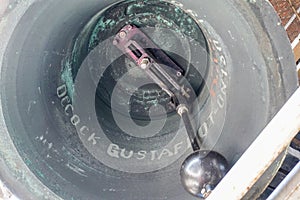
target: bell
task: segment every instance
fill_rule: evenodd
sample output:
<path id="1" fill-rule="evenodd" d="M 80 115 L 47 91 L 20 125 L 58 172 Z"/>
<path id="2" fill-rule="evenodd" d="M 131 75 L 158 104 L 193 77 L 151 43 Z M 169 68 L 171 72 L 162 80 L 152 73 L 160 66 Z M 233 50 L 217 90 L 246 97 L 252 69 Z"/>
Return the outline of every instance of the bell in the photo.
<path id="1" fill-rule="evenodd" d="M 0 12 L 0 83 L 1 87 L 0 102 L 0 177 L 15 194 L 22 199 L 103 199 L 107 200 L 158 199 L 191 200 L 197 197 L 205 198 L 258 135 L 261 130 L 297 87 L 297 80 L 290 52 L 286 51 L 290 46 L 283 29 L 274 22 L 277 18 L 271 6 L 263 0 L 250 1 L 228 0 L 195 1 L 189 0 L 172 1 L 110 0 L 80 0 L 46 1 L 31 0 L 27 1 L 9 1 L 8 10 Z M 119 38 L 132 37 L 133 43 L 121 43 L 137 57 L 145 50 L 151 59 L 142 61 L 142 69 L 117 46 Z M 148 70 L 150 61 L 158 65 L 154 77 L 168 77 L 171 73 L 171 88 L 155 81 L 144 70 Z M 254 200 L 270 181 L 278 166 L 274 166 L 267 175 L 262 178 L 262 184 L 256 191 L 250 191 Z M 194 101 L 184 103 L 180 109 L 174 105 L 179 102 L 171 94 L 175 90 L 186 98 L 193 95 Z M 122 28 L 131 24 L 146 35 L 148 39 L 138 34 L 118 34 Z M 189 117 L 183 117 L 186 109 Z"/>

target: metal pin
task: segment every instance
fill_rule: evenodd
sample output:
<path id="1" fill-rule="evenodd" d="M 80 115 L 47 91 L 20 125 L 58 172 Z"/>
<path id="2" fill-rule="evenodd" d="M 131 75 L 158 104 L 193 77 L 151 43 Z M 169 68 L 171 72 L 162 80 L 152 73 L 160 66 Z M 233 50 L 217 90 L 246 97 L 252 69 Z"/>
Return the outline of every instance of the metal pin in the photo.
<path id="1" fill-rule="evenodd" d="M 114 41 L 113 39 L 113 45 L 117 45 L 118 43 L 119 42 L 115 39 Z"/>
<path id="2" fill-rule="evenodd" d="M 140 67 L 144 70 L 147 68 L 150 62 L 149 58 L 143 58 L 141 62 Z"/>
<path id="3" fill-rule="evenodd" d="M 184 115 L 182 114 L 189 111 L 188 110 L 186 106 L 181 104 L 181 106 L 180 104 L 177 108 L 177 112 L 180 116 Z"/>
<path id="4" fill-rule="evenodd" d="M 122 31 L 119 33 L 119 37 L 122 39 L 124 39 L 127 35 L 128 34 L 124 31 Z"/>

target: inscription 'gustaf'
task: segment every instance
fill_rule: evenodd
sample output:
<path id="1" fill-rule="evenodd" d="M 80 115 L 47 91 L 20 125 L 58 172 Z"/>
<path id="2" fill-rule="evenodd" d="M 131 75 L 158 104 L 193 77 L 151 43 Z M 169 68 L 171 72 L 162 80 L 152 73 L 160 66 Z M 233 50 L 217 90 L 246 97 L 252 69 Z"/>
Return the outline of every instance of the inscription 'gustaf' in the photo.
<path id="1" fill-rule="evenodd" d="M 137 152 L 128 149 L 122 148 L 118 145 L 112 143 L 108 145 L 106 153 L 112 158 L 119 159 L 131 159 L 142 160 L 146 159 L 151 161 L 164 159 L 172 157 L 177 155 L 181 152 L 191 148 L 188 136 L 185 141 L 179 142 L 176 144 L 157 150 L 145 151 L 147 150 L 141 150 Z M 75 126 L 80 135 L 87 136 L 87 140 L 92 146 L 97 145 L 101 138 L 97 137 L 95 133 L 90 131 L 91 129 L 86 125 L 82 123 L 80 116 L 74 113 L 74 108 L 72 104 L 71 105 L 71 100 L 67 93 L 67 87 L 65 84 L 57 87 L 57 95 L 60 99 L 61 106 L 64 108 L 64 114 L 70 118 L 71 124 Z"/>
<path id="2" fill-rule="evenodd" d="M 134 158 L 138 160 L 142 160 L 146 159 L 152 161 L 156 160 L 160 160 L 166 158 L 172 157 L 178 154 L 180 151 L 185 150 L 190 147 L 189 141 L 185 142 L 180 142 L 176 144 L 169 148 L 164 148 L 160 150 L 155 150 L 149 151 L 141 150 L 135 153 L 134 151 L 128 151 L 128 150 L 124 148 L 120 148 L 117 144 L 110 144 L 107 150 L 107 154 L 112 157 L 114 158 L 121 159 L 130 159 Z"/>

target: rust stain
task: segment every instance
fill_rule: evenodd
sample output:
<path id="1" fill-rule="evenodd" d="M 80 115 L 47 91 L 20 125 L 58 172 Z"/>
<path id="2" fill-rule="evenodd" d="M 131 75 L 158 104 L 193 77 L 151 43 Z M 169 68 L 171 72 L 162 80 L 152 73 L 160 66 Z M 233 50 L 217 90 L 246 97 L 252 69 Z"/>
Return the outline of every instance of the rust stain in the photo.
<path id="1" fill-rule="evenodd" d="M 213 60 L 214 63 L 218 64 L 218 60 L 219 59 L 215 58 Z"/>
<path id="2" fill-rule="evenodd" d="M 8 6 L 9 2 L 8 0 L 0 0 L 0 17 L 2 17 L 2 16 L 5 12 Z"/>
<path id="3" fill-rule="evenodd" d="M 218 79 L 216 78 L 214 79 L 213 80 L 211 86 L 210 93 L 212 97 L 215 97 L 216 96 L 216 92 L 214 90 L 214 86 L 216 86 L 218 82 Z"/>
<path id="4" fill-rule="evenodd" d="M 289 145 L 289 144 L 282 146 L 278 151 L 273 154 L 271 162 L 270 162 L 264 166 L 264 167 L 259 173 L 252 181 L 248 186 L 244 192 L 243 190 L 242 197 L 246 195 L 247 193 L 255 184 L 261 177 L 269 168 L 272 164 L 279 156 L 280 154 L 286 150 Z"/>

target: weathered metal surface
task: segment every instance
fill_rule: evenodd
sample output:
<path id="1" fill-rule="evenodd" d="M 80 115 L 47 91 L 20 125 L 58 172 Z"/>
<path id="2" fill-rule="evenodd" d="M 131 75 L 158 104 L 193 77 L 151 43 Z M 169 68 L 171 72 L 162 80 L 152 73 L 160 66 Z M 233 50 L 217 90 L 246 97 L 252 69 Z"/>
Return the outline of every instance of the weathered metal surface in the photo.
<path id="1" fill-rule="evenodd" d="M 262 132 L 232 168 L 212 193 L 208 200 L 226 199 L 237 200 L 241 199 L 251 188 L 277 158 L 289 145 L 300 129 L 300 90 L 299 88 Z M 271 142 L 265 142 L 267 141 L 273 141 Z"/>
<path id="2" fill-rule="evenodd" d="M 18 200 L 18 198 L 14 195 L 12 193 L 4 184 L 0 179 L 0 199 L 3 200 Z"/>
<path id="3" fill-rule="evenodd" d="M 167 198 L 166 196 L 175 191 L 184 197 L 178 196 L 179 199 L 188 199 L 189 197 L 181 190 L 173 171 L 169 170 L 165 170 L 163 174 L 153 174 L 143 177 L 145 181 L 141 181 L 140 175 L 129 175 L 103 168 L 99 174 L 99 178 L 93 174 L 94 171 L 85 166 L 82 167 L 76 158 L 89 162 L 89 157 L 81 151 L 80 153 L 64 149 L 65 146 L 73 147 L 76 151 L 78 147 L 66 139 L 74 137 L 66 129 L 63 133 L 64 138 L 54 144 L 44 140 L 46 136 L 39 133 L 47 133 L 48 129 L 36 131 L 40 135 L 31 136 L 33 146 L 36 146 L 45 151 L 39 151 L 46 159 L 49 147 L 58 145 L 57 143 L 67 141 L 64 146 L 60 146 L 59 151 L 52 163 L 48 163 L 39 169 L 36 155 L 28 150 L 29 145 L 24 145 L 23 141 L 18 138 L 24 131 L 17 132 L 14 136 L 8 134 L 6 126 L 15 127 L 11 124 L 17 124 L 18 119 L 11 122 L 1 116 L 1 125 L 3 128 L 1 134 L 0 148 L 5 150 L 1 154 L 2 158 L 0 164 L 2 178 L 6 180 L 9 187 L 14 188 L 17 193 L 30 198 L 33 194 L 37 199 L 43 199 L 47 198 L 55 199 L 55 195 L 49 191 L 45 185 L 50 186 L 58 194 L 76 198 L 73 193 L 67 194 L 67 189 L 63 190 L 60 186 L 68 187 L 71 190 L 79 193 L 83 187 L 88 187 L 99 193 L 112 197 L 120 197 L 124 198 L 129 194 L 131 198 L 142 199 L 147 197 L 140 197 L 144 194 L 148 194 L 151 190 L 155 191 L 153 195 L 161 194 L 161 198 Z M 271 99 L 272 103 L 270 105 L 267 103 L 269 96 L 261 96 L 257 99 L 253 97 L 252 89 L 246 92 L 240 91 L 240 83 L 244 81 L 238 78 L 231 88 L 231 91 L 239 91 L 239 95 L 232 95 L 231 97 L 240 101 L 251 99 L 249 105 L 235 104 L 237 108 L 234 113 L 241 112 L 247 107 L 249 109 L 254 101 L 258 104 L 258 102 L 263 102 L 267 104 L 268 109 L 262 108 L 257 110 L 257 114 L 253 115 L 245 116 L 241 118 L 229 120 L 229 123 L 245 124 L 258 133 L 259 127 L 254 128 L 250 125 L 257 119 L 257 123 L 262 124 L 266 122 L 267 118 L 271 116 L 291 92 L 295 88 L 287 83 L 285 74 L 281 76 L 278 72 L 282 70 L 290 75 L 290 72 L 283 70 L 284 66 L 290 67 L 290 60 L 287 53 L 281 53 L 278 47 L 286 47 L 285 42 L 285 38 L 282 39 L 280 30 L 268 29 L 269 26 L 254 20 L 255 14 L 247 8 L 243 11 L 239 10 L 239 14 L 235 15 L 232 9 L 224 9 L 223 12 L 216 12 L 216 4 L 218 4 L 232 8 L 246 8 L 244 3 L 238 4 L 242 1 L 232 1 L 228 2 L 215 0 L 210 3 L 206 2 L 207 10 L 201 10 L 203 6 L 194 6 L 195 1 L 183 1 L 189 3 L 191 9 L 197 8 L 198 12 L 202 19 L 212 22 L 224 38 L 228 47 L 235 53 L 237 49 L 248 50 L 242 55 L 247 55 L 250 51 L 251 57 L 242 57 L 239 51 L 235 57 L 235 73 L 242 73 L 247 71 L 247 75 L 243 77 L 252 88 L 256 88 L 259 92 L 267 90 L 274 91 L 274 95 Z M 77 29 L 72 29 L 59 26 L 63 18 L 68 26 L 74 14 L 76 25 L 83 24 L 88 20 L 88 16 L 81 12 L 82 8 L 91 9 L 95 14 L 99 9 L 99 1 L 52 1 L 48 1 L 39 1 L 31 7 L 25 18 L 30 19 L 23 27 L 20 22 L 20 37 L 12 36 L 13 31 L 25 11 L 31 6 L 34 1 L 20 1 L 12 6 L 12 10 L 3 20 L 9 21 L 9 24 L 1 23 L 0 25 L 2 29 L 0 47 L 0 62 L 11 61 L 8 70 L 18 66 L 20 61 L 18 59 L 22 53 L 20 50 L 26 42 L 32 42 L 38 39 L 36 47 L 49 37 L 53 40 L 47 44 L 53 44 L 55 40 L 63 44 L 68 39 L 64 34 L 71 35 L 78 31 Z M 34 59 L 26 60 L 27 68 L 22 72 L 30 77 L 30 82 L 34 82 L 35 76 L 31 75 L 44 67 L 50 73 L 61 64 L 60 59 L 66 57 L 65 47 L 55 46 L 50 46 L 49 49 L 35 50 L 31 45 L 26 56 Z M 236 142 L 237 138 L 224 137 L 222 148 L 226 149 L 232 163 L 241 155 L 234 150 L 235 146 L 242 151 L 254 137 L 250 137 L 251 134 L 244 134 L 245 141 Z M 19 104 L 25 103 L 25 113 L 36 114 L 35 109 L 41 102 L 32 99 L 33 95 L 29 94 L 30 90 L 26 90 L 25 94 L 18 96 L 21 100 Z M 34 91 L 38 94 L 44 94 L 44 91 L 50 91 L 55 93 L 51 96 L 46 96 L 55 104 L 59 105 L 68 101 L 68 96 L 63 99 L 59 99 L 55 96 L 56 88 L 40 88 L 37 86 Z M 261 78 L 265 72 L 263 66 L 265 64 L 269 67 L 279 67 L 266 70 L 271 73 L 270 84 L 273 87 L 267 87 L 262 79 L 248 79 L 249 75 L 254 74 L 259 74 Z M 64 31 L 59 33 L 55 32 L 55 28 L 48 30 L 49 24 L 43 26 L 40 24 L 47 24 L 41 22 L 37 28 L 31 25 L 40 20 L 37 19 L 49 20 Z M 266 61 L 259 60 L 259 62 L 252 60 L 257 54 L 252 51 L 253 44 L 261 51 Z M 10 56 L 2 57 L 6 48 L 10 38 L 14 38 L 14 41 L 10 41 L 13 45 Z M 37 68 L 29 73 L 25 73 L 36 64 L 34 60 L 36 57 L 45 59 L 45 66 L 37 63 Z M 70 182 L 63 182 L 65 177 L 70 178 L 78 178 L 79 182 L 73 181 L 81 186 L 75 188 Z M 247 130 L 227 128 L 228 132 L 243 132 L 247 133 Z M 95 186 L 103 180 L 112 185 L 101 185 L 96 188 L 88 186 Z M 45 115 L 35 118 L 34 125 L 39 124 Z M 50 166 L 57 166 L 56 170 L 66 170 L 60 173 L 54 173 Z M 247 20 L 242 19 L 242 23 L 239 21 L 240 17 L 246 13 L 250 16 Z M 39 34 L 33 35 L 30 39 L 22 38 L 30 32 Z M 224 26 L 224 23 L 220 22 L 221 18 L 227 22 L 226 30 L 217 24 Z M 235 145 L 226 145 L 226 138 L 230 139 Z M 162 192 L 162 185 L 166 187 L 168 182 L 172 182 L 172 186 L 165 188 Z M 109 1 L 101 1 L 104 7 L 112 2 Z M 69 73 L 71 69 L 68 69 L 66 75 L 62 77 L 73 77 Z M 250 25 L 255 31 L 250 28 L 242 29 L 245 24 Z M 243 31 L 240 35 L 233 32 L 237 29 Z M 54 183 L 47 180 L 48 176 L 55 179 Z M 247 45 L 241 45 L 240 40 L 247 41 Z M 51 112 L 55 109 L 51 109 L 50 113 L 58 116 L 59 112 Z M 85 184 L 95 178 L 96 180 L 90 185 Z M 118 149 L 118 156 L 125 153 Z M 90 163 L 92 167 L 97 166 L 98 163 Z M 227 16 L 215 17 L 218 14 L 224 14 Z M 2 77 L 10 80 L 14 76 Z M 259 117 L 260 115 L 265 116 L 266 114 L 265 109 L 269 114 L 265 117 Z M 23 152 L 23 160 L 18 154 Z M 252 31 L 257 33 L 257 37 L 254 37 Z M 26 94 L 28 94 L 29 101 L 27 103 Z M 1 105 L 6 104 L 8 102 L 2 101 Z M 71 5 L 75 7 L 71 9 L 67 7 Z M 261 38 L 259 42 L 255 42 L 257 38 Z M 69 173 L 64 177 L 58 176 L 67 174 L 63 172 Z M 11 110 L 16 106 L 12 103 Z M 266 32 L 271 34 L 269 39 Z M 55 130 L 48 135 L 55 134 Z M 151 187 L 146 187 L 152 182 Z M 212 121 L 206 121 L 206 125 Z M 66 159 L 62 163 L 61 158 Z M 49 63 L 47 59 L 53 60 Z M 30 116 L 25 119 L 32 119 Z M 14 149 L 14 144 L 18 149 Z M 64 13 L 65 8 L 68 12 Z M 261 26 L 267 26 L 263 29 Z M 54 63 L 55 59 L 59 61 Z M 66 82 L 70 82 L 69 78 Z M 70 94 L 74 91 L 70 90 Z M 12 100 L 17 96 L 13 96 Z M 11 132 L 15 129 L 11 128 Z M 21 191 L 25 191 L 23 195 Z M 31 14 L 31 12 L 38 15 Z M 67 162 L 65 166 L 62 165 Z"/>
<path id="4" fill-rule="evenodd" d="M 300 162 L 299 162 L 286 177 L 276 188 L 273 192 L 268 198 L 267 200 L 293 200 L 300 199 Z"/>

